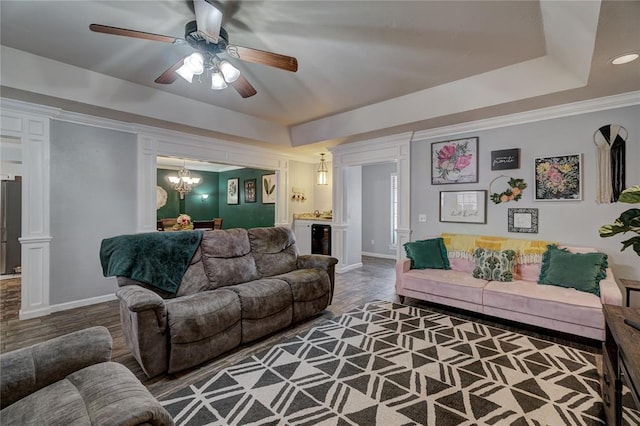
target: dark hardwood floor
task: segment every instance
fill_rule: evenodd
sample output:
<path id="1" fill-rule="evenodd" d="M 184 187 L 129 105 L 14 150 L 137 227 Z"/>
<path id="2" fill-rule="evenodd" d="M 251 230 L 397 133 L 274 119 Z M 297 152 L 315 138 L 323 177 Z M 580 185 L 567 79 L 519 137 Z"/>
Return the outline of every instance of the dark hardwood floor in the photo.
<path id="1" fill-rule="evenodd" d="M 126 346 L 120 324 L 118 301 L 112 301 L 65 311 L 38 318 L 19 321 L 17 315 L 19 304 L 19 282 L 8 280 L 0 280 L 0 353 L 27 346 L 61 335 L 96 325 L 101 325 L 108 328 L 113 338 L 112 359 L 125 365 L 143 382 L 156 397 L 162 397 L 175 390 L 197 382 L 210 375 L 215 371 L 233 365 L 240 360 L 264 350 L 299 333 L 308 329 L 321 322 L 348 311 L 355 307 L 374 300 L 399 301 L 395 291 L 395 260 L 363 257 L 363 267 L 341 274 L 336 274 L 335 296 L 332 304 L 321 314 L 307 321 L 300 323 L 260 340 L 239 347 L 224 355 L 202 365 L 173 375 L 166 374 L 152 379 L 146 377 Z M 543 331 L 520 326 L 516 324 L 501 322 L 496 323 L 491 319 L 475 316 L 469 317 L 468 313 L 451 310 L 445 307 L 428 305 L 420 301 L 407 298 L 405 304 L 431 309 L 510 329 L 594 352 L 599 352 L 599 346 L 556 336 L 552 338 Z"/>

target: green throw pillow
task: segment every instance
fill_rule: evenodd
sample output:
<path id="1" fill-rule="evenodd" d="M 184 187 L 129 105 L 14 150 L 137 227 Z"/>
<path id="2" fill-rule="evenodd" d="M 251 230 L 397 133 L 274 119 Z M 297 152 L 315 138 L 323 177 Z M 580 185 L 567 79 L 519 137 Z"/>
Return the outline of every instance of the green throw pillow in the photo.
<path id="1" fill-rule="evenodd" d="M 411 261 L 411 269 L 444 269 L 449 270 L 450 266 L 445 246 L 442 238 L 432 238 L 434 239 L 422 240 L 405 243 L 403 246 L 407 256 Z"/>
<path id="2" fill-rule="evenodd" d="M 600 291 L 599 282 L 606 277 L 606 270 L 608 266 L 608 262 L 607 255 L 603 253 L 571 253 L 566 249 L 560 249 L 555 245 L 549 245 L 543 256 L 541 270 L 538 283 L 559 286 L 567 288 L 574 288 L 579 291 L 588 292 L 600 296 Z"/>
<path id="3" fill-rule="evenodd" d="M 476 278 L 495 281 L 508 282 L 513 281 L 516 253 L 514 250 L 509 250 L 495 251 L 482 248 L 475 248 L 474 253 L 475 266 L 472 275 Z"/>

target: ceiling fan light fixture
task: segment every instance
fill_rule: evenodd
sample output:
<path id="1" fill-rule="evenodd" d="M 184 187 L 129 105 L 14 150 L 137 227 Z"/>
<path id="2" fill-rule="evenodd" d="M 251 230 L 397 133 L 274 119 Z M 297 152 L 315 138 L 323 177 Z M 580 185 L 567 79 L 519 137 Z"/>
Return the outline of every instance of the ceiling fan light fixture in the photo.
<path id="1" fill-rule="evenodd" d="M 231 83 L 235 82 L 240 76 L 240 71 L 234 66 L 229 62 L 223 59 L 219 66 L 220 70 L 222 73 L 226 82 Z"/>
<path id="2" fill-rule="evenodd" d="M 228 87 L 224 77 L 223 76 L 221 72 L 217 71 L 216 71 L 212 73 L 212 80 L 211 89 L 216 90 L 220 90 L 224 89 Z"/>
<path id="3" fill-rule="evenodd" d="M 201 53 L 196 52 L 185 58 L 181 67 L 176 70 L 176 73 L 189 82 L 192 83 L 193 77 L 195 75 L 201 75 L 204 71 L 204 59 Z"/>

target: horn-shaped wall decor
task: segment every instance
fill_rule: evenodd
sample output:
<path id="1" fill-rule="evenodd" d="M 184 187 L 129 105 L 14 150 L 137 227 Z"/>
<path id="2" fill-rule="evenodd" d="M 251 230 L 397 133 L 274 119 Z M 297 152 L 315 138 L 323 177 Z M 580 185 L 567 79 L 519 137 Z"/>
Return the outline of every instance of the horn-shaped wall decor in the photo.
<path id="1" fill-rule="evenodd" d="M 594 134 L 594 142 L 597 148 L 597 187 L 596 202 L 601 203 L 609 203 L 617 201 L 621 193 L 625 188 L 625 142 L 628 136 L 627 130 L 620 125 L 615 124 L 611 124 L 600 127 Z"/>

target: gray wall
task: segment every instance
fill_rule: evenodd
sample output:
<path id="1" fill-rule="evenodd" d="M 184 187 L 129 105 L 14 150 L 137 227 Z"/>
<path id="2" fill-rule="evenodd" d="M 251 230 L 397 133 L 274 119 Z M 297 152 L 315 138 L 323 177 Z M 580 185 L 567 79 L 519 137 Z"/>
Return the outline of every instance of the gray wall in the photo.
<path id="1" fill-rule="evenodd" d="M 607 124 L 620 124 L 628 130 L 629 136 L 626 143 L 626 187 L 640 183 L 640 106 L 633 106 L 514 126 L 412 142 L 411 153 L 411 223 L 413 240 L 443 232 L 498 235 L 519 238 L 551 240 L 570 245 L 593 247 L 609 255 L 609 261 L 617 278 L 640 279 L 640 258 L 630 249 L 620 252 L 621 242 L 631 235 L 613 237 L 604 239 L 599 237 L 598 229 L 602 224 L 612 223 L 623 211 L 639 205 L 621 203 L 611 204 L 599 204 L 595 203 L 596 185 L 596 149 L 593 139 L 594 132 L 600 127 Z M 524 179 L 528 186 L 521 201 L 497 204 L 488 201 L 487 224 L 456 224 L 439 222 L 439 190 L 488 190 L 491 180 L 501 174 Z M 533 186 L 533 158 L 574 153 L 583 153 L 583 201 L 534 201 Z M 430 168 L 430 143 L 474 136 L 479 136 L 479 182 L 470 184 L 431 185 Z M 507 208 L 539 208 L 539 232 L 535 234 L 508 233 L 507 228 Z M 521 148 L 521 169 L 499 171 L 490 171 L 490 154 L 493 149 Z M 418 214 L 427 214 L 427 223 L 418 222 Z M 502 192 L 506 187 L 506 181 L 501 189 L 493 188 L 493 192 Z"/>
<path id="2" fill-rule="evenodd" d="M 52 305 L 115 293 L 117 286 L 114 278 L 103 278 L 99 258 L 99 250 L 102 239 L 120 234 L 135 233 L 136 219 L 136 135 L 127 133 L 52 120 L 50 129 L 51 139 L 51 200 L 50 204 L 51 236 L 51 270 L 50 301 Z"/>
<path id="3" fill-rule="evenodd" d="M 396 164 L 391 162 L 380 164 L 362 166 L 362 252 L 396 256 L 396 248 L 390 248 L 391 240 L 390 176 L 396 172 Z"/>

